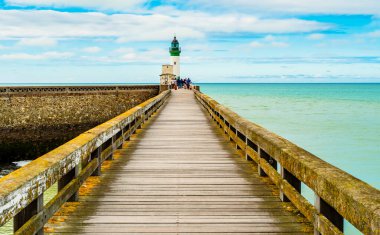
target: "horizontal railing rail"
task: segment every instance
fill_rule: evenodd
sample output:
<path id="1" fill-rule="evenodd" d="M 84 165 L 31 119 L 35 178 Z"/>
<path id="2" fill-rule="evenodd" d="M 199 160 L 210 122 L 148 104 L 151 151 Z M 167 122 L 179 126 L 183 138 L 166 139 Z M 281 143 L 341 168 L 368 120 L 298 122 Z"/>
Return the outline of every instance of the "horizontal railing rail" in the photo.
<path id="1" fill-rule="evenodd" d="M 100 85 L 96 86 L 0 86 L 0 96 L 8 95 L 27 94 L 43 94 L 48 93 L 46 94 L 57 93 L 85 93 L 83 92 L 89 93 L 94 92 L 92 93 L 103 92 L 110 92 L 138 90 L 155 90 L 159 91 L 159 85 Z"/>
<path id="2" fill-rule="evenodd" d="M 42 234 L 44 225 L 53 214 L 67 201 L 78 201 L 78 189 L 90 175 L 96 176 L 101 174 L 101 166 L 104 161 L 112 159 L 114 149 L 120 148 L 124 141 L 129 140 L 130 136 L 163 104 L 170 94 L 170 91 L 165 91 L 159 95 L 148 100 L 120 115 L 98 126 L 83 133 L 77 137 L 35 160 L 21 168 L 0 179 L 0 227 L 13 218 L 15 234 Z M 43 192 L 58 181 L 58 194 L 44 206 L 43 199 Z"/>
<path id="3" fill-rule="evenodd" d="M 254 161 L 258 166 L 259 176 L 268 176 L 279 188 L 281 200 L 293 203 L 298 210 L 314 225 L 316 234 L 342 234 L 344 218 L 365 234 L 380 234 L 380 191 L 360 180 L 324 161 L 287 140 L 245 119 L 201 92 L 194 90 L 196 97 L 209 113 L 213 119 L 224 131 L 232 141 L 236 143 L 236 147 L 244 154 L 247 160 Z M 301 195 L 301 182 L 308 186 L 315 194 L 315 201 L 314 206 Z"/>

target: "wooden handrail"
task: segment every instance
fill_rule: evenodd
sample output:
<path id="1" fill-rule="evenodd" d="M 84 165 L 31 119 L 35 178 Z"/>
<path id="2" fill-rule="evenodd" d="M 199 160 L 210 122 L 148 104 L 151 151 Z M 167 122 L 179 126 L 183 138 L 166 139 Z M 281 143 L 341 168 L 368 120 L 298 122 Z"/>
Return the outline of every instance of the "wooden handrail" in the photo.
<path id="1" fill-rule="evenodd" d="M 101 165 L 104 160 L 112 158 L 112 152 L 121 146 L 124 141 L 129 139 L 136 130 L 147 119 L 163 104 L 170 94 L 170 91 L 165 91 L 159 95 L 148 100 L 120 115 L 98 126 L 83 133 L 77 137 L 46 154 L 38 158 L 25 166 L 0 179 L 0 224 L 1 226 L 14 217 L 15 229 L 16 234 L 30 234 L 39 233 L 48 219 L 57 211 L 64 202 L 69 201 L 77 200 L 77 192 L 82 183 L 91 175 L 99 175 Z M 58 181 L 58 194 L 49 202 L 43 207 L 43 192 Z"/>
<path id="2" fill-rule="evenodd" d="M 197 98 L 232 141 L 236 142 L 236 147 L 242 150 L 248 160 L 252 160 L 257 163 L 260 176 L 268 176 L 276 184 L 280 191 L 280 196 L 283 201 L 290 201 L 303 213 L 305 217 L 313 223 L 317 233 L 328 234 L 342 234 L 343 228 L 343 218 L 347 220 L 364 234 L 380 234 L 380 191 L 364 182 L 326 162 L 289 141 L 243 118 L 229 109 L 223 106 L 208 96 L 195 90 L 195 94 Z M 311 205 L 301 194 L 301 181 L 314 191 L 316 197 L 315 205 Z M 276 170 L 280 167 L 281 174 Z"/>

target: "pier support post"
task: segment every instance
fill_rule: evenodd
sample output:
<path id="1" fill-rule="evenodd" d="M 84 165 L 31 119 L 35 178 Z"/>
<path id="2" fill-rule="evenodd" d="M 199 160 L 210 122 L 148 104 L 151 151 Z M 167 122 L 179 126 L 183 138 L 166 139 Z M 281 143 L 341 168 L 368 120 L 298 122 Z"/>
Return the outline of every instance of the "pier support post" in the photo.
<path id="1" fill-rule="evenodd" d="M 99 146 L 95 151 L 91 153 L 91 160 L 97 158 L 98 163 L 98 167 L 96 169 L 92 174 L 92 176 L 100 176 L 101 174 L 101 160 L 100 158 L 102 150 L 102 146 Z"/>
<path id="2" fill-rule="evenodd" d="M 78 176 L 79 172 L 79 166 L 76 166 L 62 177 L 58 182 L 58 192 L 64 188 L 67 184 Z M 66 201 L 70 202 L 74 202 L 78 201 L 79 197 L 78 191 L 77 191 Z"/>
<path id="3" fill-rule="evenodd" d="M 141 129 L 142 127 L 143 122 L 144 118 L 143 119 L 143 114 L 142 114 L 137 118 L 137 122 L 139 122 L 138 127 L 137 125 L 137 129 Z"/>
<path id="4" fill-rule="evenodd" d="M 116 149 L 121 149 L 123 144 L 123 142 L 121 142 L 119 146 L 116 146 Z M 115 143 L 118 137 L 119 139 L 120 136 L 114 136 L 113 139 L 114 137 L 113 142 L 114 143 Z M 123 136 L 123 132 L 121 132 L 121 138 L 123 139 L 122 134 Z"/>
<path id="5" fill-rule="evenodd" d="M 126 126 L 123 130 L 123 136 L 124 140 L 123 138 L 124 141 L 129 141 L 130 139 L 131 134 L 132 136 L 131 127 L 131 123 L 129 123 L 128 126 Z M 126 132 L 127 134 L 127 135 L 125 134 Z"/>
<path id="6" fill-rule="evenodd" d="M 339 230 L 343 232 L 344 222 L 344 218 L 332 207 L 320 197 L 316 194 L 315 195 L 315 205 L 314 205 L 318 212 L 319 213 L 323 215 L 335 225 Z M 318 232 L 315 228 L 314 230 L 314 235 L 320 235 L 319 230 Z"/>
<path id="7" fill-rule="evenodd" d="M 281 177 L 287 181 L 290 184 L 300 193 L 301 193 L 301 181 L 298 179 L 292 174 L 283 167 L 281 165 Z M 290 201 L 285 195 L 281 189 L 280 192 L 280 199 L 284 202 L 288 202 Z"/>
<path id="8" fill-rule="evenodd" d="M 241 148 L 238 144 L 238 143 L 237 139 L 235 142 L 235 146 L 237 150 L 241 150 Z M 238 136 L 238 132 L 236 129 L 234 133 L 235 134 L 235 138 L 238 139 L 239 137 Z"/>
<path id="9" fill-rule="evenodd" d="M 131 128 L 133 129 L 133 130 L 132 134 L 136 134 L 137 132 L 138 127 L 136 126 L 136 122 L 138 122 L 138 118 L 135 118 L 135 119 Z"/>
<path id="10" fill-rule="evenodd" d="M 261 167 L 259 163 L 258 165 L 258 172 L 259 176 L 263 177 L 267 176 L 267 175 Z M 262 151 L 259 147 L 258 152 L 259 158 L 262 158 L 261 153 Z"/>
<path id="11" fill-rule="evenodd" d="M 30 218 L 38 213 L 43 210 L 43 193 L 40 195 L 26 207 L 22 210 L 15 216 L 14 217 L 14 223 L 13 221 L 14 227 L 14 233 L 24 225 Z M 36 233 L 36 235 L 43 235 L 44 233 L 43 228 Z"/>
<path id="12" fill-rule="evenodd" d="M 248 154 L 247 152 L 248 144 L 248 139 L 246 136 L 245 141 L 245 147 L 246 145 L 245 152 L 245 159 L 248 161 L 252 161 L 252 160 Z"/>
<path id="13" fill-rule="evenodd" d="M 259 153 L 259 158 L 263 158 L 265 160 L 276 170 L 277 170 L 277 161 L 274 159 L 268 154 L 263 150 L 260 148 L 258 149 Z M 259 164 L 258 169 L 258 174 L 263 177 L 266 177 L 267 175 L 264 171 Z"/>
<path id="14" fill-rule="evenodd" d="M 115 135 L 111 137 L 109 144 L 109 146 L 107 146 L 104 148 L 102 149 L 108 148 L 110 145 L 112 149 L 112 151 L 107 159 L 108 160 L 113 160 L 113 154 L 114 150 L 118 148 L 118 146 L 114 146 L 116 142 L 117 138 L 117 135 Z"/>

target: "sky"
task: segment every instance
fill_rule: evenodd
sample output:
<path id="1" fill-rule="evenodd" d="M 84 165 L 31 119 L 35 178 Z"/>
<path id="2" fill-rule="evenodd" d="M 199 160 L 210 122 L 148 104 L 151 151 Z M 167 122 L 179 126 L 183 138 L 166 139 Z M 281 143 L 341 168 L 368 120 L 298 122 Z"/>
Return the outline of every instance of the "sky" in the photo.
<path id="1" fill-rule="evenodd" d="M 380 0 L 233 0 L 170 0 L 166 1 L 154 0 L 65 0 L 0 0 L 0 83 L 158 83 L 162 64 L 169 63 L 169 46 L 174 34 L 178 37 L 182 50 L 181 59 L 181 77 L 191 77 L 195 82 L 334 82 L 380 82 Z"/>

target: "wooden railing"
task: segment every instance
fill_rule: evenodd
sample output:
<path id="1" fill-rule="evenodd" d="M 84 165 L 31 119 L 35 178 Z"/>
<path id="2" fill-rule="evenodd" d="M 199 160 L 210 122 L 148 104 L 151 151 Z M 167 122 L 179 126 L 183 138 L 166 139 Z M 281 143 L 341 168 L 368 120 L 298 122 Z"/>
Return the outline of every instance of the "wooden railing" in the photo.
<path id="1" fill-rule="evenodd" d="M 380 234 L 380 191 L 347 173 L 333 166 L 287 140 L 245 119 L 201 92 L 194 91 L 197 98 L 214 120 L 232 141 L 236 143 L 236 148 L 241 150 L 247 160 L 255 162 L 258 166 L 259 176 L 269 177 L 280 190 L 280 197 L 282 201 L 289 201 L 315 226 L 315 234 L 343 234 L 343 220 L 347 220 L 359 230 L 365 234 Z M 315 194 L 315 201 L 314 206 L 301 195 L 301 182 L 307 185 Z"/>
<path id="2" fill-rule="evenodd" d="M 23 167 L 0 179 L 0 227 L 13 218 L 15 234 L 42 234 L 44 225 L 51 216 L 67 201 L 74 201 L 78 200 L 78 189 L 89 176 L 97 176 L 101 174 L 101 166 L 104 161 L 112 159 L 113 151 L 121 146 L 142 124 L 146 120 L 162 105 L 170 94 L 170 91 L 165 91 L 159 95 L 148 100 L 120 115 L 82 134 L 70 141 L 35 160 Z M 43 199 L 43 195 L 46 190 L 58 181 L 58 194 L 44 206 Z"/>
<path id="3" fill-rule="evenodd" d="M 191 84 L 190 87 L 192 90 L 200 91 L 200 86 L 199 85 Z"/>

